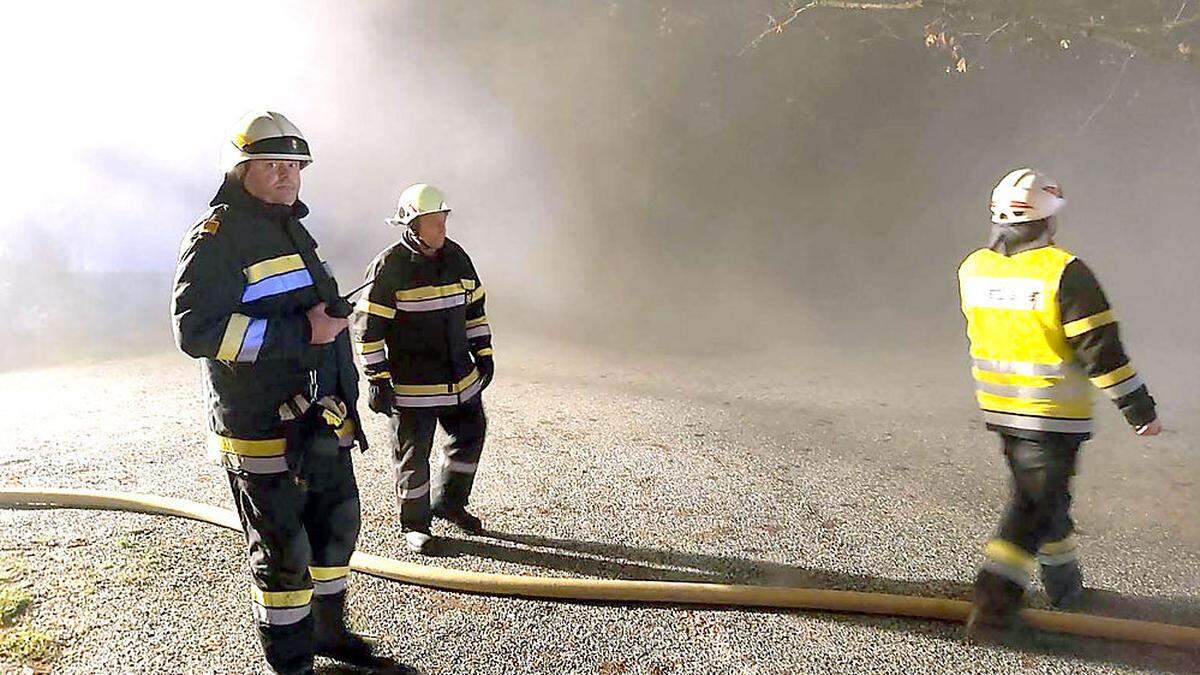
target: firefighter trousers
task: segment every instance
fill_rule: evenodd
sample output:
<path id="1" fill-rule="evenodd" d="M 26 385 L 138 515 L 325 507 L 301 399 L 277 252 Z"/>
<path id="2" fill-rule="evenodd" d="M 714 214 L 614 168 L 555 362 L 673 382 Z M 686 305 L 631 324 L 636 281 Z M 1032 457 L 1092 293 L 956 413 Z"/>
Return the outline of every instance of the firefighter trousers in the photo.
<path id="1" fill-rule="evenodd" d="M 229 480 L 235 504 L 246 534 L 254 619 L 268 664 L 278 673 L 310 673 L 314 651 L 310 607 L 313 595 L 333 595 L 345 592 L 350 557 L 354 550 L 360 527 L 360 505 L 350 448 L 340 448 L 331 428 L 309 435 L 299 475 L 293 471 L 265 474 L 229 471 Z"/>
<path id="2" fill-rule="evenodd" d="M 1001 434 L 1002 445 L 1012 476 L 1011 498 L 996 536 L 985 548 L 985 561 L 977 587 L 982 583 L 1002 590 L 1012 598 L 1001 603 L 1011 606 L 1031 582 L 1030 574 L 1037 568 L 1047 591 L 1055 605 L 1080 584 L 1077 548 L 1070 511 L 1071 502 L 1070 481 L 1074 474 L 1080 442 L 1068 437 L 1034 440 Z"/>
<path id="3" fill-rule="evenodd" d="M 393 434 L 393 462 L 396 494 L 403 530 L 429 532 L 431 517 L 431 501 L 438 508 L 450 510 L 463 508 L 468 504 L 485 439 L 487 422 L 481 399 L 477 397 L 457 406 L 427 409 L 415 408 L 400 408 L 390 417 Z M 439 423 L 449 437 L 436 487 L 431 480 L 430 457 L 436 428 Z"/>

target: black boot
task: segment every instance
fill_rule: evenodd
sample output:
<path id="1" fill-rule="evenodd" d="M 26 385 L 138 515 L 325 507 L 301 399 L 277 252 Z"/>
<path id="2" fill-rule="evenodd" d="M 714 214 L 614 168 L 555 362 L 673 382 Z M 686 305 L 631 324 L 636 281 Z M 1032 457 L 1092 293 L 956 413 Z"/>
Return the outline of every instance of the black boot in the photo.
<path id="1" fill-rule="evenodd" d="M 478 534 L 483 532 L 483 526 L 480 519 L 467 511 L 464 507 L 459 507 L 455 508 L 438 505 L 432 508 L 432 512 L 433 516 L 446 520 L 465 532 L 469 534 Z"/>
<path id="2" fill-rule="evenodd" d="M 970 634 L 991 628 L 1003 630 L 1016 627 L 1019 622 L 1019 612 L 1023 603 L 1024 587 L 1005 577 L 985 569 L 978 572 L 974 586 L 974 605 L 967 623 L 967 629 Z"/>
<path id="3" fill-rule="evenodd" d="M 433 516 L 447 521 L 469 534 L 478 534 L 484 531 L 481 520 L 466 510 L 473 481 L 473 476 L 468 474 L 450 473 L 446 478 L 444 487 L 431 506 L 431 512 Z"/>
<path id="4" fill-rule="evenodd" d="M 267 665 L 266 672 L 270 675 L 310 675 L 313 671 L 313 620 L 311 616 L 307 616 L 300 621 L 287 625 L 276 625 L 258 624 L 258 632 Z"/>
<path id="5" fill-rule="evenodd" d="M 374 646 L 361 636 L 349 631 L 345 622 L 345 591 L 340 593 L 325 595 L 314 595 L 312 600 L 313 634 L 315 654 L 353 665 L 375 665 Z"/>
<path id="6" fill-rule="evenodd" d="M 1052 605 L 1057 608 L 1071 608 L 1077 606 L 1083 600 L 1084 591 L 1081 570 L 1077 560 L 1068 563 L 1059 565 L 1042 565 L 1041 570 L 1041 578 Z"/>

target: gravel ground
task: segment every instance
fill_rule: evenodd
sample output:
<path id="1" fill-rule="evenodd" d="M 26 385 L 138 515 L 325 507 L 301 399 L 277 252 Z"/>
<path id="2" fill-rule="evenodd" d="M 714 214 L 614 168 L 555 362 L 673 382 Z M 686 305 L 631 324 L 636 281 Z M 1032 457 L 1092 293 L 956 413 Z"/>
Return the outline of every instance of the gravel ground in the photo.
<path id="1" fill-rule="evenodd" d="M 980 428 L 960 364 L 890 364 L 886 379 L 824 353 L 757 353 L 734 360 L 697 355 L 651 358 L 530 341 L 501 351 L 499 381 L 486 393 L 491 432 L 473 503 L 495 537 L 453 537 L 449 556 L 429 562 L 469 570 L 547 575 L 804 585 L 966 598 L 980 546 L 995 526 L 1008 488 L 998 442 Z M 426 673 L 538 673 L 1049 672 L 1200 672 L 1195 653 L 1042 635 L 1006 644 L 967 644 L 958 625 L 840 614 L 555 603 L 439 592 L 358 575 L 352 580 L 352 614 L 357 628 L 382 637 L 384 651 Z M 61 647 L 50 668 L 61 673 L 256 673 L 261 659 L 247 605 L 245 564 L 240 536 L 197 523 L 131 514 L 61 511 L 0 513 L 0 562 L 26 571 L 18 582 L 34 599 L 21 624 L 49 633 Z M 5 448 L 0 449 L 0 485 L 110 488 L 155 493 L 230 507 L 224 475 L 205 463 L 197 366 L 180 355 L 166 355 L 0 374 Z M 1200 625 L 1200 521 L 1197 516 L 1196 408 L 1164 406 L 1169 432 L 1155 441 L 1134 438 L 1112 410 L 1101 409 L 1099 439 L 1087 446 L 1076 491 L 1076 514 L 1096 613 Z M 407 560 L 391 498 L 388 442 L 379 417 L 366 429 L 374 447 L 356 461 L 365 517 L 362 550 Z M 20 664 L 0 663 L 0 672 L 21 672 Z"/>

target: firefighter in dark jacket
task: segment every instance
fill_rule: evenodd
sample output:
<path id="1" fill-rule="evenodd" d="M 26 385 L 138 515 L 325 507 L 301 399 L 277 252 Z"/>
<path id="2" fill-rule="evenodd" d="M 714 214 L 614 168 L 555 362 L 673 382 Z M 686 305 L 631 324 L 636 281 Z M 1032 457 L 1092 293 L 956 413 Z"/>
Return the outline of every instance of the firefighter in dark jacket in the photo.
<path id="1" fill-rule="evenodd" d="M 298 199 L 301 169 L 312 161 L 306 141 L 298 129 L 279 113 L 263 112 L 244 117 L 224 150 L 221 164 L 226 176 L 206 215 L 188 232 L 182 244 L 173 295 L 173 329 L 178 347 L 201 361 L 208 406 L 210 455 L 224 467 L 247 538 L 253 615 L 270 671 L 281 673 L 312 673 L 314 653 L 352 662 L 372 662 L 371 645 L 345 628 L 344 606 L 349 563 L 360 528 L 360 506 L 350 453 L 353 444 L 367 447 L 356 412 L 357 378 L 347 328 L 348 305 L 339 312 L 336 285 L 317 254 L 317 245 L 300 221 L 309 211 Z"/>
<path id="2" fill-rule="evenodd" d="M 386 222 L 404 229 L 400 241 L 377 256 L 366 273 L 373 281 L 361 297 L 352 321 L 354 340 L 370 385 L 369 406 L 376 412 L 391 416 L 395 486 L 406 544 L 414 552 L 429 553 L 432 545 L 431 516 L 442 517 L 470 534 L 482 531 L 481 521 L 466 510 L 485 439 L 486 421 L 481 396 L 494 374 L 491 332 L 484 306 L 484 289 L 467 253 L 446 235 L 446 220 L 450 210 L 439 189 L 420 183 L 402 191 L 396 215 Z M 449 437 L 437 484 L 431 482 L 429 460 L 436 427 L 439 422 Z"/>
<path id="3" fill-rule="evenodd" d="M 998 432 L 1013 479 L 1013 496 L 996 536 L 985 545 L 985 561 L 975 580 L 975 603 L 969 626 L 1013 626 L 1033 573 L 1038 572 L 1052 604 L 1067 608 L 1082 598 L 1083 588 L 1073 524 L 1070 515 L 1070 484 L 1080 446 L 1093 432 L 1091 388 L 1098 388 L 1117 405 L 1136 434 L 1150 437 L 1161 432 L 1154 401 L 1122 346 L 1114 313 L 1090 268 L 1072 254 L 1054 244 L 1055 215 L 1066 203 L 1058 183 L 1031 169 L 1017 169 L 1004 177 L 992 193 L 993 230 L 988 246 L 971 254 L 959 269 L 962 310 L 966 318 L 977 398 L 987 428 Z"/>

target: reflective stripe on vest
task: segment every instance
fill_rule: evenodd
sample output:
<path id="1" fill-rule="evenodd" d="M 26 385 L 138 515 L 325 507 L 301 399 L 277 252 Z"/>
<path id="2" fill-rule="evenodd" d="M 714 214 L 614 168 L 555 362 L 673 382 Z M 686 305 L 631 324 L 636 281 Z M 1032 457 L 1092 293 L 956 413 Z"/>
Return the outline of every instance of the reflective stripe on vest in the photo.
<path id="1" fill-rule="evenodd" d="M 959 269 L 962 310 L 966 319 L 978 403 L 988 424 L 1021 429 L 1067 433 L 1087 433 L 1091 431 L 1092 399 L 1088 380 L 1076 362 L 1062 324 L 1057 297 L 1063 271 L 1075 256 L 1057 247 L 1050 246 L 1005 256 L 985 248 L 974 252 Z"/>

